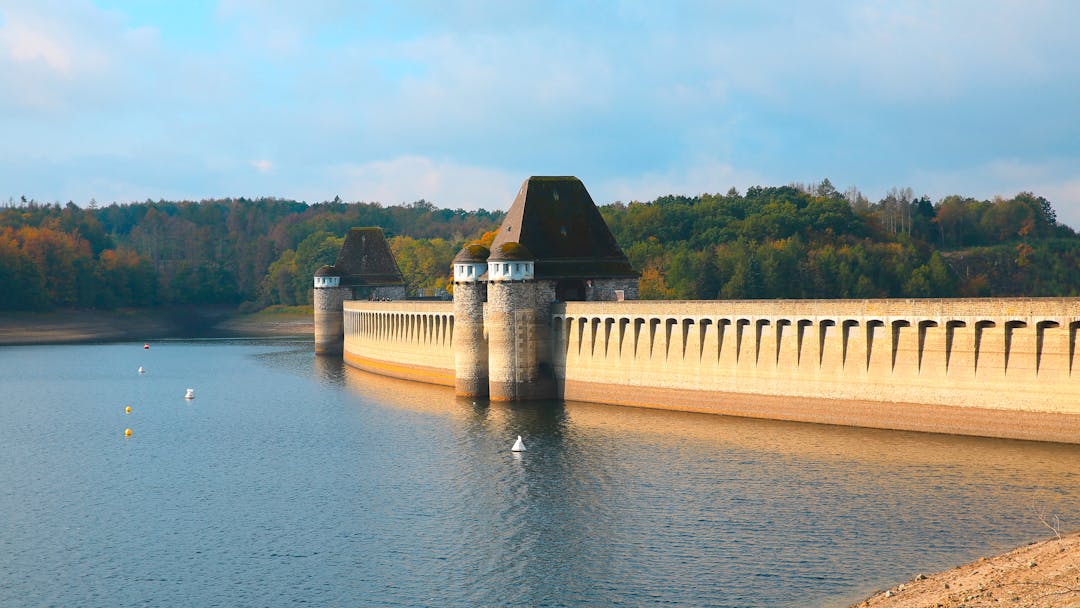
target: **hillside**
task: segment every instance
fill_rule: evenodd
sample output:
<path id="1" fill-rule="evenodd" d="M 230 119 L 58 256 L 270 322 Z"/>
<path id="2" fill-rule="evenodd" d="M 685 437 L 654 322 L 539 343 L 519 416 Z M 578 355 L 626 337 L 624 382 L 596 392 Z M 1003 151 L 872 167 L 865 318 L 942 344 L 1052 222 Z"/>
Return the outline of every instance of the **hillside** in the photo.
<path id="1" fill-rule="evenodd" d="M 1080 296 L 1080 239 L 1072 229 L 1057 222 L 1051 202 L 1028 192 L 987 202 L 953 195 L 935 202 L 896 188 L 874 204 L 854 189 L 841 195 L 827 181 L 809 186 L 754 187 L 745 192 L 662 197 L 652 201 L 609 204 L 600 210 L 635 268 L 642 273 L 642 298 L 714 299 L 719 298 L 844 298 L 994 296 Z M 380 226 L 386 233 L 411 290 L 448 288 L 451 258 L 465 242 L 482 238 L 501 223 L 503 211 L 442 210 L 425 201 L 399 206 L 337 200 L 314 204 L 272 198 L 171 201 L 82 206 L 21 200 L 0 208 L 0 310 L 155 308 L 164 306 L 223 305 L 250 311 L 273 305 L 309 305 L 313 270 L 333 261 L 348 227 Z"/>

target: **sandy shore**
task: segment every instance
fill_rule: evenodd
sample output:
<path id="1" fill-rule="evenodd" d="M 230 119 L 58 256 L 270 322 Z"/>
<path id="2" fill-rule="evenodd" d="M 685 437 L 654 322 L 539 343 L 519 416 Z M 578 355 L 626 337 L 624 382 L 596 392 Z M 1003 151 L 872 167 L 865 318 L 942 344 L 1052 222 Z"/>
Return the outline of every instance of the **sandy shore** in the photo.
<path id="1" fill-rule="evenodd" d="M 1080 531 L 1021 547 L 1007 553 L 987 558 L 927 576 L 921 575 L 911 581 L 881 592 L 853 606 L 852 608 L 970 608 L 994 606 L 1015 606 L 1029 608 L 1055 608 L 1080 607 Z"/>
<path id="2" fill-rule="evenodd" d="M 304 336 L 313 334 L 312 315 L 292 313 L 239 315 L 230 309 L 187 309 L 122 311 L 59 311 L 44 313 L 0 313 L 0 345 L 81 343 L 149 340 L 167 338 Z"/>

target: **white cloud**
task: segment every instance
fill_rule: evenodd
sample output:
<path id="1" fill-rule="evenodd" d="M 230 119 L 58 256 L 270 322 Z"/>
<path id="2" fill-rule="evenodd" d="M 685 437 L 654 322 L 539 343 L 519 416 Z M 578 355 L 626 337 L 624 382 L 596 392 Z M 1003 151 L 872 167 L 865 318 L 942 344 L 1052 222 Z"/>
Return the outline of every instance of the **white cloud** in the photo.
<path id="1" fill-rule="evenodd" d="M 40 30 L 36 29 L 28 23 L 8 20 L 0 30 L 0 45 L 4 46 L 12 59 L 19 63 L 31 63 L 39 61 L 52 70 L 66 75 L 71 71 L 73 61 L 69 52 L 61 45 L 59 41 Z"/>
<path id="2" fill-rule="evenodd" d="M 260 173 L 265 174 L 269 173 L 274 170 L 274 165 L 272 161 L 264 159 L 260 159 L 251 161 L 251 165 Z"/>
<path id="3" fill-rule="evenodd" d="M 151 60 L 157 39 L 153 28 L 133 28 L 125 26 L 119 15 L 100 10 L 86 2 L 72 2 L 59 7 L 48 3 L 0 4 L 0 89 L 7 94 L 0 96 L 0 107 L 8 106 L 18 110 L 41 111 L 68 110 L 72 112 L 98 108 L 124 98 L 133 66 Z"/>

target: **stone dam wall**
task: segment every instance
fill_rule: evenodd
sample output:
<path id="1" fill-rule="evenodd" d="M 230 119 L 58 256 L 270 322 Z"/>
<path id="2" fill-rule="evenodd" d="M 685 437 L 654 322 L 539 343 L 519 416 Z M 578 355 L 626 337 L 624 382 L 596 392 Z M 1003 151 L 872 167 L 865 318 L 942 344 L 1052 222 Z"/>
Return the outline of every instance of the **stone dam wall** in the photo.
<path id="1" fill-rule="evenodd" d="M 557 303 L 551 306 L 549 353 L 557 396 L 564 399 L 823 423 L 1080 443 L 1080 356 L 1077 333 L 1080 329 L 1080 299 L 1041 299 L 669 301 L 581 302 Z M 345 360 L 352 365 L 384 375 L 454 385 L 453 312 L 451 303 L 351 302 L 345 303 Z"/>
<path id="2" fill-rule="evenodd" d="M 351 366 L 374 373 L 404 379 L 451 386 L 455 385 L 455 370 L 452 343 L 454 319 L 453 302 L 367 301 L 346 301 L 344 305 L 344 345 L 343 360 Z"/>

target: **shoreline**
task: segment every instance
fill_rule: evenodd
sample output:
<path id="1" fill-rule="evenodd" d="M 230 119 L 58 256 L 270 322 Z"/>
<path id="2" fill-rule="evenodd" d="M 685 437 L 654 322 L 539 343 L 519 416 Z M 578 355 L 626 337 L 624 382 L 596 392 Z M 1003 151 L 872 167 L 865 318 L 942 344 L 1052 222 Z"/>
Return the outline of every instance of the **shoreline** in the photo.
<path id="1" fill-rule="evenodd" d="M 1080 530 L 1070 533 L 1031 543 L 991 557 L 984 557 L 972 562 L 929 575 L 918 575 L 913 579 L 877 593 L 848 607 L 850 608 L 920 608 L 925 607 L 954 608 L 999 605 L 1050 608 L 1080 607 Z"/>
<path id="2" fill-rule="evenodd" d="M 64 344 L 141 341 L 169 338 L 209 338 L 312 336 L 315 331 L 311 314 L 291 312 L 241 314 L 230 308 L 184 308 L 172 309 L 97 311 L 64 310 L 48 312 L 0 312 L 0 346 Z"/>

